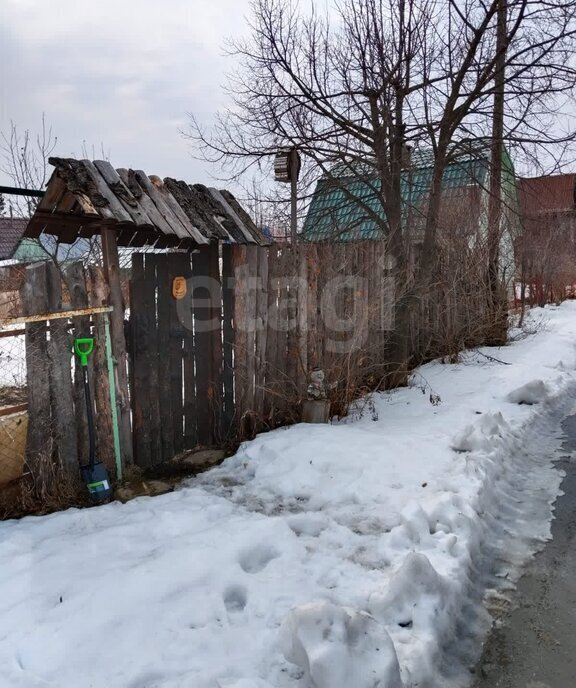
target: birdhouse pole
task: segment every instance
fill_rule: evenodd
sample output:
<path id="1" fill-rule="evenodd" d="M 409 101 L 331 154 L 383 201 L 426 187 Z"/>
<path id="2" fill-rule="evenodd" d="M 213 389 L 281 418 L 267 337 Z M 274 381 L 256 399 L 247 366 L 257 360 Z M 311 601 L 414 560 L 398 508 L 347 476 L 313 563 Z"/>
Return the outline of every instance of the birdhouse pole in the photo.
<path id="1" fill-rule="evenodd" d="M 291 214 L 290 218 L 291 238 L 291 242 L 293 246 L 296 246 L 297 240 L 297 184 L 300 164 L 299 157 L 295 149 L 294 148 L 293 153 L 290 157 L 290 164 L 291 168 L 290 172 L 291 194 Z"/>
<path id="2" fill-rule="evenodd" d="M 297 183 L 299 175 L 301 162 L 297 147 L 287 147 L 279 150 L 275 157 L 274 166 L 275 180 L 281 182 L 290 183 L 291 192 L 290 197 L 291 210 L 290 225 L 291 241 L 294 246 L 297 241 Z"/>

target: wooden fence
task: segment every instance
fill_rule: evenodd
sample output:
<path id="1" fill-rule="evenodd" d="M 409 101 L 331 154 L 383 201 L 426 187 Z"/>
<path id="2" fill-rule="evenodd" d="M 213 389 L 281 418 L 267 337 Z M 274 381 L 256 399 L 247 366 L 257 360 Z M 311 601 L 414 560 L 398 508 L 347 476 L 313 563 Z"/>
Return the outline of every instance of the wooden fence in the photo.
<path id="1" fill-rule="evenodd" d="M 184 450 L 253 436 L 254 432 L 299 420 L 301 400 L 305 397 L 309 372 L 316 367 L 324 369 L 335 413 L 344 412 L 346 404 L 358 391 L 378 388 L 386 375 L 387 345 L 393 323 L 394 278 L 382 242 L 302 244 L 294 251 L 287 244 L 268 247 L 230 245 L 201 247 L 193 253 L 143 254 L 134 255 L 130 295 L 130 337 L 134 451 L 135 462 L 144 468 L 168 460 Z M 475 273 L 450 264 L 455 280 L 439 279 L 414 316 L 410 334 L 413 359 L 423 360 L 429 352 L 439 356 L 445 346 L 471 345 L 481 306 Z"/>
<path id="2" fill-rule="evenodd" d="M 311 369 L 324 369 L 334 414 L 344 414 L 348 403 L 362 392 L 382 387 L 388 371 L 388 343 L 394 327 L 394 303 L 399 294 L 393 280 L 394 275 L 382 242 L 358 242 L 267 246 L 211 245 L 188 252 L 134 254 L 127 297 L 129 318 L 114 331 L 128 350 L 128 362 L 116 355 L 115 378 L 119 412 L 133 427 L 120 435 L 123 462 L 149 468 L 196 447 L 220 446 L 253 436 L 256 432 L 298 421 Z M 76 263 L 65 267 L 63 280 L 55 266 L 48 262 L 28 267 L 20 296 L 25 315 L 44 314 L 45 320 L 25 324 L 26 386 L 22 391 L 28 406 L 26 461 L 31 470 L 48 456 L 77 475 L 79 461 L 87 456 L 86 420 L 79 367 L 72 362 L 71 345 L 73 335 L 95 334 L 97 344 L 90 371 L 95 399 L 98 455 L 114 473 L 114 453 L 108 373 L 105 360 L 103 315 L 62 318 L 45 315 L 65 308 L 84 309 L 109 305 L 108 287 L 101 270 Z M 471 254 L 444 254 L 439 262 L 438 275 L 411 318 L 410 343 L 413 364 L 483 342 L 482 263 Z"/>
<path id="3" fill-rule="evenodd" d="M 84 393 L 81 369 L 73 357 L 73 337 L 95 335 L 96 345 L 90 359 L 89 372 L 97 421 L 96 434 L 97 455 L 114 474 L 115 466 L 109 382 L 105 348 L 105 328 L 107 288 L 102 271 L 95 267 L 86 272 L 81 263 L 71 263 L 60 270 L 51 260 L 31 265 L 26 269 L 20 292 L 22 316 L 4 327 L 2 341 L 17 344 L 17 338 L 25 340 L 10 364 L 21 366 L 21 372 L 10 386 L 6 386 L 6 376 L 0 386 L 0 414 L 3 418 L 3 432 L 14 442 L 4 442 L 0 450 L 0 482 L 18 477 L 24 473 L 31 475 L 35 489 L 40 494 L 46 494 L 60 467 L 76 479 L 79 474 L 79 465 L 88 460 L 88 435 Z M 16 429 L 26 427 L 24 446 Z"/>

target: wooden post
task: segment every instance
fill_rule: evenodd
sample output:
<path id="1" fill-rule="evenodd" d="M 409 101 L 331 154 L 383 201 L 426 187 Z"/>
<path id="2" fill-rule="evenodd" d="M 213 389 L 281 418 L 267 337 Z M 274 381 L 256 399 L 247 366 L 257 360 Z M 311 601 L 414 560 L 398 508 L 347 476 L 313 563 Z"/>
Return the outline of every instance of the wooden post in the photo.
<path id="1" fill-rule="evenodd" d="M 95 346 L 94 352 L 91 356 L 92 362 L 92 380 L 91 387 L 96 408 L 96 418 L 97 460 L 102 461 L 107 467 L 112 476 L 116 471 L 114 445 L 114 435 L 106 354 L 106 322 L 107 314 L 93 315 L 94 326 Z M 88 270 L 89 280 L 89 298 L 90 306 L 98 307 L 108 301 L 108 288 L 101 269 L 97 266 L 90 266 Z"/>
<path id="2" fill-rule="evenodd" d="M 128 381 L 128 366 L 124 326 L 124 310 L 121 287 L 119 261 L 115 230 L 103 225 L 101 232 L 104 272 L 110 291 L 110 304 L 114 309 L 110 315 L 110 324 L 112 344 L 112 352 L 115 360 L 116 372 L 117 395 L 119 408 L 120 442 L 123 460 L 125 464 L 133 464 L 133 459 Z"/>
<path id="3" fill-rule="evenodd" d="M 50 396 L 49 367 L 47 363 L 47 339 L 46 322 L 26 324 L 25 329 L 28 414 L 28 422 L 26 452 L 26 462 L 34 480 L 35 490 L 39 496 L 44 496 L 49 488 L 52 476 L 51 467 L 50 414 Z M 32 315 L 47 312 L 48 308 L 46 291 L 47 281 L 46 262 L 34 264 L 26 268 L 26 276 L 21 288 L 21 296 L 24 315 Z"/>
<path id="4" fill-rule="evenodd" d="M 133 425 L 133 454 L 134 462 L 143 469 L 151 466 L 150 429 L 150 391 L 149 377 L 150 367 L 149 360 L 150 350 L 148 338 L 149 324 L 149 314 L 146 308 L 145 289 L 144 255 L 136 252 L 132 257 L 132 273 L 130 283 L 130 296 L 131 314 L 130 318 L 131 350 L 131 365 Z"/>
<path id="5" fill-rule="evenodd" d="M 260 424 L 264 416 L 264 400 L 266 385 L 266 351 L 268 328 L 268 247 L 259 247 L 256 249 L 257 255 L 257 263 L 256 304 L 256 319 L 257 327 L 255 336 L 256 354 L 255 377 L 255 410 Z"/>
<path id="6" fill-rule="evenodd" d="M 222 332 L 222 287 L 220 271 L 219 243 L 211 243 L 208 250 L 208 276 L 210 280 L 210 307 L 209 318 L 213 325 L 210 334 L 210 346 L 211 352 L 209 397 L 212 408 L 212 441 L 216 444 L 221 441 L 222 433 L 223 387 L 223 355 Z"/>
<path id="7" fill-rule="evenodd" d="M 158 345 L 159 358 L 158 363 L 162 456 L 162 461 L 169 461 L 175 456 L 174 445 L 174 426 L 171 390 L 170 341 L 170 313 L 172 294 L 172 285 L 169 278 L 168 261 L 168 255 L 157 255 L 157 284 L 158 288 L 157 305 Z"/>
<path id="8" fill-rule="evenodd" d="M 57 448 L 60 465 L 74 478 L 78 478 L 78 449 L 75 424 L 75 413 L 71 370 L 72 344 L 66 319 L 56 319 L 50 321 L 50 338 L 47 346 L 49 365 L 49 376 L 53 426 L 52 433 Z M 62 276 L 60 270 L 52 261 L 46 264 L 47 286 L 47 305 L 49 310 L 56 312 L 62 310 Z"/>
<path id="9" fill-rule="evenodd" d="M 159 378 L 158 367 L 159 363 L 156 294 L 157 281 L 156 274 L 157 257 L 155 253 L 144 254 L 144 296 L 146 310 L 148 314 L 147 323 L 148 362 L 149 402 L 150 464 L 155 465 L 162 462 L 162 450 L 160 412 Z"/>
<path id="10" fill-rule="evenodd" d="M 78 457 L 82 460 L 88 459 L 88 431 L 84 392 L 82 367 L 76 363 L 74 370 L 75 425 L 76 429 Z M 71 309 L 83 309 L 88 308 L 88 299 L 85 273 L 82 263 L 78 261 L 67 266 L 64 272 L 64 277 L 68 291 Z M 90 316 L 77 316 L 72 319 L 75 337 L 86 337 L 90 335 Z M 89 372 L 92 366 L 89 358 Z"/>
<path id="11" fill-rule="evenodd" d="M 246 267 L 247 257 L 245 245 L 233 245 L 231 267 L 234 277 L 234 311 L 233 315 L 234 339 L 234 398 L 237 425 L 241 435 L 244 414 L 248 407 L 247 395 L 248 379 L 247 363 L 248 357 L 248 348 L 247 315 L 247 289 L 246 282 L 247 278 Z"/>
<path id="12" fill-rule="evenodd" d="M 223 386 L 224 390 L 223 405 L 224 403 L 222 422 L 222 439 L 226 440 L 232 431 L 235 413 L 234 400 L 234 365 L 233 356 L 235 337 L 233 318 L 234 314 L 234 301 L 235 295 L 232 257 L 233 245 L 222 244 L 222 298 L 223 304 L 222 313 L 223 343 Z"/>

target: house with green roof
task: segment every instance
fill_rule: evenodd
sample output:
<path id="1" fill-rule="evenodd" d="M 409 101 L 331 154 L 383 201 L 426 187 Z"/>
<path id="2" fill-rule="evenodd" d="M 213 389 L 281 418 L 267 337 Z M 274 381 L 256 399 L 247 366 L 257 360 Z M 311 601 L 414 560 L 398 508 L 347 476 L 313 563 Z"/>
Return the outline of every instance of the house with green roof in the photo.
<path id="1" fill-rule="evenodd" d="M 33 262 L 47 259 L 49 256 L 37 240 L 24 238 L 24 233 L 28 223 L 28 219 L 24 218 L 0 217 L 0 262 L 16 263 L 22 263 Z"/>
<path id="2" fill-rule="evenodd" d="M 367 164 L 353 168 L 340 164 L 318 181 L 309 206 L 301 237 L 307 241 L 325 241 L 344 242 L 364 240 L 381 240 L 385 238 L 385 214 L 380 198 L 380 182 L 374 168 Z M 468 151 L 454 155 L 444 171 L 442 183 L 442 207 L 439 227 L 446 232 L 458 232 L 473 241 L 486 240 L 488 225 L 488 205 L 490 181 L 490 147 L 481 143 Z M 402 215 L 404 225 L 414 245 L 423 240 L 423 228 L 433 169 L 433 157 L 430 152 L 414 153 L 402 172 L 401 185 Z M 514 271 L 513 241 L 519 230 L 519 216 L 514 167 L 508 152 L 502 148 L 502 223 L 500 257 L 500 271 L 505 280 L 512 279 Z M 374 216 L 382 218 L 382 224 Z"/>
<path id="3" fill-rule="evenodd" d="M 25 264 L 46 260 L 56 257 L 59 262 L 63 262 L 82 259 L 90 250 L 90 242 L 85 239 L 79 239 L 73 246 L 59 246 L 50 237 L 28 238 L 24 236 L 29 222 L 29 218 L 0 217 L 0 265 Z"/>

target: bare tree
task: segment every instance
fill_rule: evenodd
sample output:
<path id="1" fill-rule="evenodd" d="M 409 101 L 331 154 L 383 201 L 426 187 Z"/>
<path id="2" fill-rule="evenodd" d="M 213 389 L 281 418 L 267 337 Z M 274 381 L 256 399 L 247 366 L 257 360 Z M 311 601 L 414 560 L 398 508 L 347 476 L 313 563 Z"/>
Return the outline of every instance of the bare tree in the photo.
<path id="1" fill-rule="evenodd" d="M 229 174 L 237 176 L 266 163 L 281 144 L 296 146 L 305 160 L 305 179 L 319 172 L 340 188 L 347 202 L 358 204 L 380 232 L 395 263 L 397 285 L 401 285 L 395 304 L 395 329 L 390 342 L 390 358 L 396 364 L 392 384 L 404 381 L 408 366 L 408 327 L 411 314 L 433 277 L 438 255 L 438 234 L 442 203 L 442 182 L 445 169 L 455 157 L 493 139 L 494 101 L 507 104 L 496 137 L 506 146 L 532 154 L 542 149 L 552 159 L 558 146 L 573 141 L 574 132 L 560 133 L 554 119 L 573 91 L 575 79 L 573 57 L 576 5 L 570 1 L 492 0 L 482 4 L 472 0 L 335 0 L 334 7 L 323 15 L 314 5 L 306 11 L 290 0 L 253 0 L 250 37 L 231 46 L 239 66 L 228 82 L 232 106 L 220 114 L 210 130 L 193 117 L 190 136 L 206 159 L 230 166 Z M 401 183 L 407 147 L 430 150 L 433 160 L 424 208 L 420 204 L 421 245 L 415 267 L 412 260 L 413 241 L 406 217 Z M 371 185 L 378 207 L 353 192 L 350 177 Z M 494 264 L 494 246 L 489 259 Z"/>
<path id="2" fill-rule="evenodd" d="M 52 172 L 49 162 L 49 157 L 57 146 L 58 140 L 51 125 L 47 123 L 45 115 L 43 113 L 39 130 L 33 134 L 30 129 L 21 130 L 16 123 L 12 122 L 8 131 L 0 134 L 0 169 L 12 182 L 16 188 L 43 191 Z M 75 244 L 63 246 L 58 239 L 50 235 L 43 235 L 38 241 L 39 246 L 46 254 L 46 258 L 52 260 L 58 266 L 73 256 L 99 260 L 99 243 L 97 239 L 81 239 Z M 27 218 L 32 216 L 40 200 L 38 196 L 11 196 L 8 202 L 10 214 Z M 82 144 L 82 155 L 87 158 L 89 150 L 85 140 Z M 108 159 L 102 144 L 100 145 L 102 159 Z M 92 145 L 92 155 L 95 150 Z"/>
<path id="3" fill-rule="evenodd" d="M 48 159 L 57 144 L 57 138 L 53 133 L 52 127 L 48 125 L 43 113 L 39 130 L 34 136 L 28 128 L 22 132 L 14 122 L 10 123 L 9 131 L 0 134 L 0 170 L 9 177 L 15 186 L 19 188 L 34 190 L 43 190 L 50 174 Z M 33 213 L 38 203 L 39 199 L 33 196 L 15 196 L 9 201 L 11 213 L 19 216 L 30 217 Z"/>

